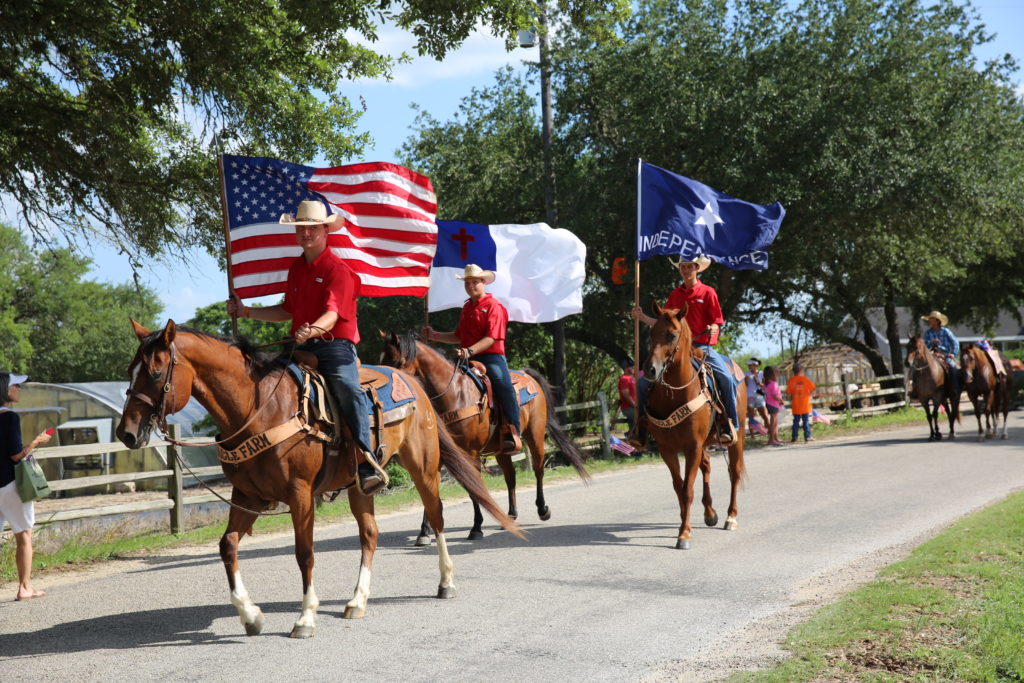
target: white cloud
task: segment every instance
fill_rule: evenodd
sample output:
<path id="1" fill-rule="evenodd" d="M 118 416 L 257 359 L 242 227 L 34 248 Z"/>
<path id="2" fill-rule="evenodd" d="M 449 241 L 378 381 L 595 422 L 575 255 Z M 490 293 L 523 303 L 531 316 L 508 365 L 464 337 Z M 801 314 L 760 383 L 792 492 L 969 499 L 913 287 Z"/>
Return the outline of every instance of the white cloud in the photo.
<path id="1" fill-rule="evenodd" d="M 377 42 L 371 44 L 354 32 L 348 32 L 347 38 L 368 46 L 376 51 L 396 57 L 400 56 L 403 52 L 412 57 L 412 62 L 396 65 L 391 82 L 380 79 L 359 79 L 352 82 L 356 84 L 386 84 L 393 87 L 416 88 L 432 82 L 489 75 L 506 64 L 519 66 L 523 60 L 537 59 L 536 49 L 514 49 L 510 52 L 506 51 L 503 39 L 493 36 L 485 29 L 479 26 L 458 49 L 453 51 L 440 61 L 427 57 L 417 56 L 414 47 L 415 40 L 412 35 L 392 26 L 386 26 L 381 29 Z"/>

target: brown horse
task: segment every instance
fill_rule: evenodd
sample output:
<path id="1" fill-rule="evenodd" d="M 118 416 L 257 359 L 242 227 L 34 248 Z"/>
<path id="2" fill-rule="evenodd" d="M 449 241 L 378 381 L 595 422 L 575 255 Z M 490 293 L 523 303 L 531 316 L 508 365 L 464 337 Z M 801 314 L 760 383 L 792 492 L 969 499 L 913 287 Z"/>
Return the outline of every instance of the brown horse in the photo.
<path id="1" fill-rule="evenodd" d="M 648 430 L 657 443 L 660 454 L 670 471 L 674 488 L 680 505 L 681 522 L 676 545 L 676 549 L 689 549 L 691 545 L 690 508 L 694 498 L 694 487 L 698 468 L 702 471 L 704 518 L 706 526 L 716 526 L 719 517 L 712 506 L 710 486 L 710 459 L 705 447 L 718 438 L 712 433 L 714 409 L 705 383 L 691 361 L 694 356 L 703 360 L 703 353 L 698 349 L 692 349 L 692 335 L 685 318 L 686 310 L 661 309 L 655 301 L 654 308 L 657 319 L 650 332 L 650 355 L 643 367 L 649 382 L 646 398 Z M 737 406 L 739 422 L 736 441 L 728 446 L 728 462 L 731 485 L 731 495 L 725 529 L 732 530 L 737 526 L 737 489 L 744 475 L 744 428 L 747 402 L 745 385 L 738 384 Z M 685 455 L 685 474 L 680 476 L 679 452 Z M 709 368 L 704 376 L 708 382 L 713 381 Z"/>
<path id="2" fill-rule="evenodd" d="M 985 351 L 971 343 L 961 346 L 961 363 L 965 376 L 965 388 L 974 408 L 975 415 L 978 421 L 978 442 L 993 437 L 998 430 L 999 414 L 1003 414 L 1001 438 L 1007 440 L 1007 418 L 1011 406 L 1012 380 L 1009 374 L 998 376 L 993 363 Z M 1007 359 L 1000 354 L 1000 359 L 1006 372 L 1009 373 L 1010 366 Z M 985 429 L 982 431 L 982 414 L 985 419 Z"/>
<path id="3" fill-rule="evenodd" d="M 379 362 L 402 370 L 417 377 L 423 384 L 457 443 L 478 460 L 484 455 L 494 455 L 503 473 L 508 491 L 509 517 L 517 519 L 516 488 L 516 471 L 510 455 L 500 453 L 496 417 L 475 382 L 439 352 L 412 335 L 382 334 L 385 346 Z M 551 513 L 544 496 L 545 430 L 583 479 L 587 482 L 590 477 L 585 468 L 584 456 L 558 423 L 555 413 L 551 387 L 543 377 L 529 368 L 523 371 L 541 389 L 534 398 L 520 407 L 521 433 L 524 444 L 528 447 L 537 484 L 536 507 L 541 520 L 549 520 Z M 469 535 L 470 540 L 482 537 L 482 516 L 479 508 L 474 502 L 474 524 Z M 429 544 L 428 528 L 425 520 L 416 545 Z"/>
<path id="4" fill-rule="evenodd" d="M 955 439 L 955 422 L 959 422 L 959 413 L 960 395 L 950 396 L 947 365 L 926 348 L 922 337 L 918 335 L 910 335 L 906 347 L 907 355 L 906 360 L 914 395 L 920 403 L 926 414 L 930 432 L 929 440 L 942 440 L 939 418 L 940 405 L 945 407 L 949 422 L 949 430 L 948 439 Z"/>
<path id="5" fill-rule="evenodd" d="M 290 422 L 299 409 L 299 388 L 280 364 L 252 357 L 251 349 L 167 322 L 165 329 L 152 333 L 132 321 L 140 346 L 129 368 L 130 388 L 116 436 L 128 447 L 141 448 L 148 442 L 153 423 L 162 424 L 168 415 L 182 409 L 192 395 L 204 406 L 232 446 L 223 448 L 239 452 L 276 426 Z M 362 495 L 354 485 L 355 468 L 349 457 L 338 457 L 333 475 L 313 486 L 325 458 L 324 443 L 306 431 L 299 431 L 250 458 L 221 465 L 233 487 L 227 528 L 220 542 L 220 552 L 227 574 L 231 599 L 249 636 L 261 632 L 265 619 L 242 582 L 238 564 L 239 538 L 251 529 L 259 513 L 278 501 L 288 504 L 295 532 L 295 553 L 302 577 L 303 597 L 301 615 L 292 628 L 291 637 L 312 637 L 319 602 L 312 584 L 314 497 L 317 493 L 348 487 L 348 498 L 360 532 L 361 562 L 355 594 L 345 607 L 344 618 L 362 618 L 367 605 L 374 554 L 378 541 L 373 498 Z M 400 421 L 385 428 L 382 440 L 411 475 L 437 536 L 441 579 L 437 597 L 454 598 L 453 565 L 444 538 L 442 505 L 438 492 L 441 464 L 510 532 L 521 535 L 515 523 L 503 514 L 490 496 L 472 460 L 451 440 L 419 384 L 410 378 L 405 381 L 415 397 L 415 408 Z M 323 426 L 316 422 L 311 428 L 318 431 Z"/>

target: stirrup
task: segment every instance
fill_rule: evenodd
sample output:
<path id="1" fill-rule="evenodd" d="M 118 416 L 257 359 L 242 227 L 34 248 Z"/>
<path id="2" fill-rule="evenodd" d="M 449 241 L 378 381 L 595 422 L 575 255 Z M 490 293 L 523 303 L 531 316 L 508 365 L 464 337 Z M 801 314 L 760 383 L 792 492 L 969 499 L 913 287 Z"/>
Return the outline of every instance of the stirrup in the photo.
<path id="1" fill-rule="evenodd" d="M 378 459 L 383 457 L 383 445 L 377 448 L 379 452 L 375 455 L 367 451 L 362 451 L 365 462 L 356 464 L 356 486 L 360 493 L 367 496 L 371 496 L 379 492 L 388 486 L 390 482 L 389 476 L 379 463 Z M 363 465 L 368 465 L 372 470 L 367 472 Z"/>
<path id="2" fill-rule="evenodd" d="M 719 441 L 723 445 L 728 446 L 734 444 L 738 439 L 738 435 L 735 428 L 733 427 L 731 419 L 725 418 L 722 423 L 718 424 Z"/>
<path id="3" fill-rule="evenodd" d="M 501 450 L 502 454 L 512 454 L 517 453 L 523 450 L 522 442 L 517 430 L 511 425 L 505 425 L 502 426 L 501 443 Z"/>

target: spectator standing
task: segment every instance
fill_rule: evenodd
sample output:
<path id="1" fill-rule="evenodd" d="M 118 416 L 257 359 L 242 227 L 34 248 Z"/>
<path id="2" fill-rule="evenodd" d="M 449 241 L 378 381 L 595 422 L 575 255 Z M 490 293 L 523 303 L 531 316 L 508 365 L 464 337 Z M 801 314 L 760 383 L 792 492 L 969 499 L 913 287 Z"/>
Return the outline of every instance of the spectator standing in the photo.
<path id="1" fill-rule="evenodd" d="M 631 358 L 627 358 L 621 362 L 622 374 L 618 380 L 619 408 L 627 422 L 629 432 L 633 432 L 636 418 L 636 409 L 637 395 L 635 379 L 633 375 L 634 364 Z"/>
<path id="2" fill-rule="evenodd" d="M 35 448 L 51 439 L 51 435 L 44 431 L 38 435 L 25 447 L 22 442 L 20 417 L 10 408 L 20 400 L 21 384 L 27 380 L 27 376 L 0 372 L 0 529 L 5 521 L 12 527 L 16 541 L 15 560 L 19 581 L 16 600 L 26 600 L 45 596 L 45 591 L 34 589 L 30 583 L 33 557 L 32 538 L 32 529 L 35 519 L 34 502 L 23 502 L 16 489 L 15 476 L 15 464 L 30 455 Z"/>
<path id="3" fill-rule="evenodd" d="M 747 391 L 748 413 L 748 431 L 752 437 L 755 433 L 756 415 L 760 415 L 766 430 L 769 420 L 765 398 L 763 373 L 759 370 L 761 361 L 757 358 L 753 357 L 747 360 L 748 369 L 744 377 Z"/>
<path id="4" fill-rule="evenodd" d="M 767 413 L 769 417 L 767 425 L 768 431 L 768 446 L 782 446 L 783 442 L 779 439 L 778 430 L 781 410 L 783 406 L 783 397 L 778 381 L 777 369 L 773 366 L 766 366 L 763 371 L 765 401 Z"/>
<path id="5" fill-rule="evenodd" d="M 794 376 L 788 381 L 786 391 L 791 397 L 791 411 L 793 416 L 792 435 L 791 441 L 796 443 L 800 424 L 803 423 L 804 442 L 813 441 L 810 423 L 811 405 L 811 397 L 816 387 L 812 380 L 803 374 L 803 367 L 799 364 L 793 364 L 793 370 Z"/>

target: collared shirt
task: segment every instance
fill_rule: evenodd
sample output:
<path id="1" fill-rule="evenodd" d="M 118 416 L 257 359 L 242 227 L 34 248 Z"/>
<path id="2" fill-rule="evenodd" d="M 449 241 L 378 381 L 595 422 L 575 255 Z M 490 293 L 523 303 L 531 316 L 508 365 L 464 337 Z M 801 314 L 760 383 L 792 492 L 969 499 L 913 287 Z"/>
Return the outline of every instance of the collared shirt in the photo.
<path id="1" fill-rule="evenodd" d="M 619 378 L 618 385 L 618 390 L 620 398 L 619 403 L 620 409 L 624 410 L 635 406 L 637 399 L 635 377 L 630 373 L 625 373 Z M 633 399 L 630 402 L 629 398 Z"/>
<path id="2" fill-rule="evenodd" d="M 291 335 L 304 323 L 312 324 L 327 311 L 333 311 L 338 314 L 338 321 L 330 332 L 328 337 L 348 339 L 355 344 L 360 341 L 357 320 L 357 302 L 360 286 L 358 276 L 328 247 L 311 264 L 301 255 L 292 263 L 288 273 L 287 286 L 283 307 L 292 317 Z"/>
<path id="3" fill-rule="evenodd" d="M 959 343 L 955 336 L 945 326 L 940 326 L 938 330 L 934 330 L 929 327 L 923 334 L 923 340 L 926 348 L 931 349 L 937 346 L 938 349 L 944 353 L 959 356 Z"/>
<path id="4" fill-rule="evenodd" d="M 478 350 L 477 354 L 486 353 L 505 355 L 504 343 L 508 318 L 507 312 L 503 305 L 490 294 L 486 293 L 475 302 L 471 299 L 467 300 L 463 306 L 455 333 L 459 337 L 461 347 L 468 348 L 485 337 L 492 337 L 495 341 L 489 348 Z"/>
<path id="5" fill-rule="evenodd" d="M 713 288 L 698 280 L 694 286 L 687 288 L 684 284 L 670 292 L 665 308 L 681 310 L 687 304 L 686 320 L 691 330 L 694 344 L 717 344 L 717 335 L 712 339 L 704 332 L 710 324 L 722 325 L 724 321 L 717 294 Z"/>

